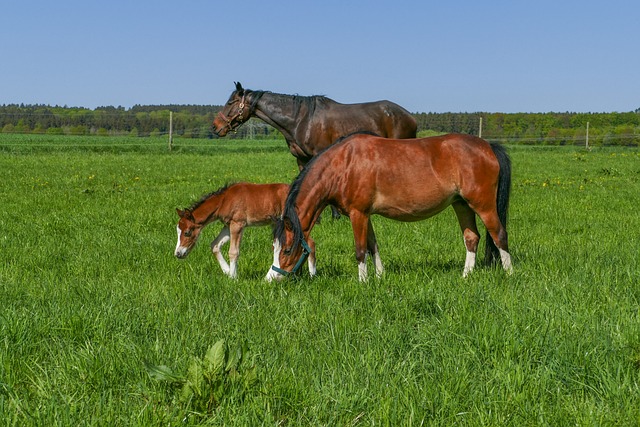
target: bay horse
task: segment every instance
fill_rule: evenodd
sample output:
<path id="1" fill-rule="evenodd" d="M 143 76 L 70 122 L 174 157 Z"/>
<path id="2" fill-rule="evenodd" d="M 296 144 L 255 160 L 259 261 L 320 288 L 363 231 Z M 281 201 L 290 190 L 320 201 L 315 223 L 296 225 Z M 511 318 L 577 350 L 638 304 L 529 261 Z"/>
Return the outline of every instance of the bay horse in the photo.
<path id="1" fill-rule="evenodd" d="M 195 245 L 202 230 L 205 226 L 215 221 L 220 221 L 224 225 L 221 231 L 211 244 L 211 249 L 224 273 L 232 278 L 237 278 L 237 262 L 244 228 L 248 226 L 262 226 L 272 224 L 281 216 L 289 189 L 289 185 L 281 183 L 271 184 L 254 184 L 242 182 L 224 186 L 216 191 L 206 195 L 187 209 L 175 209 L 180 218 L 177 227 L 178 240 L 174 254 L 177 258 L 185 258 Z M 315 250 L 308 259 L 311 276 L 315 274 Z M 221 247 L 230 241 L 228 265 L 221 251 Z M 315 244 L 311 242 L 311 246 L 315 248 Z"/>
<path id="2" fill-rule="evenodd" d="M 342 104 L 324 96 L 306 96 L 279 94 L 265 91 L 256 91 L 243 88 L 240 82 L 235 82 L 236 88 L 231 94 L 227 102 L 213 121 L 213 132 L 223 138 L 230 131 L 234 131 L 252 117 L 257 117 L 282 133 L 292 155 L 296 158 L 300 170 L 315 155 L 344 136 L 358 132 L 370 132 L 383 137 L 401 139 L 416 137 L 417 127 L 416 121 L 410 113 L 400 106 L 387 100 L 353 104 Z"/>
<path id="3" fill-rule="evenodd" d="M 281 278 L 297 271 L 307 255 L 311 253 L 308 243 L 310 233 L 322 210 L 328 204 L 335 206 L 351 220 L 355 243 L 355 252 L 361 282 L 367 279 L 366 257 L 369 253 L 373 258 L 377 276 L 382 276 L 383 268 L 370 216 L 376 214 L 399 221 L 419 221 L 435 215 L 451 205 L 457 217 L 466 249 L 466 259 L 462 277 L 467 277 L 474 267 L 480 236 L 476 223 L 477 214 L 487 229 L 487 261 L 500 259 L 503 267 L 509 273 L 513 272 L 508 246 L 506 224 L 511 182 L 511 162 L 503 146 L 470 135 L 454 134 L 411 140 L 387 139 L 365 134 L 358 134 L 344 138 L 310 161 L 293 183 L 287 197 L 283 215 L 274 228 L 274 262 L 266 277 L 269 281 Z"/>
<path id="4" fill-rule="evenodd" d="M 344 136 L 358 132 L 370 132 L 383 137 L 401 139 L 416 137 L 417 125 L 413 116 L 401 106 L 386 100 L 352 104 L 342 104 L 324 96 L 308 96 L 290 95 L 244 89 L 240 82 L 235 82 L 236 88 L 231 94 L 227 102 L 213 121 L 213 132 L 222 138 L 230 131 L 234 131 L 252 117 L 256 117 L 270 125 L 283 134 L 291 154 L 296 158 L 299 170 L 314 156 Z"/>

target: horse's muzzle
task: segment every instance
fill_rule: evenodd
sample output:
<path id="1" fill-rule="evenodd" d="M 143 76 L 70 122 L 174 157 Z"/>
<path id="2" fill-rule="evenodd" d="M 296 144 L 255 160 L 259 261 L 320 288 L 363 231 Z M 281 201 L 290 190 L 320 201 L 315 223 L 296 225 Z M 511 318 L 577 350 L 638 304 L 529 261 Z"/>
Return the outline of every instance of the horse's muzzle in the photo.
<path id="1" fill-rule="evenodd" d="M 189 252 L 189 249 L 185 247 L 180 247 L 176 249 L 174 253 L 175 257 L 182 259 L 186 258 Z"/>
<path id="2" fill-rule="evenodd" d="M 277 271 L 275 266 L 272 266 L 269 270 L 265 278 L 266 282 L 271 282 L 274 280 L 279 281 L 283 279 L 286 275 L 288 275 L 288 272 L 284 272 L 287 273 L 287 274 L 284 275 Z M 280 270 L 283 271 L 285 270 Z"/>
<path id="3" fill-rule="evenodd" d="M 216 136 L 220 137 L 224 137 L 228 133 L 227 126 L 223 125 L 219 128 L 218 127 L 215 123 L 212 123 L 212 131 Z"/>

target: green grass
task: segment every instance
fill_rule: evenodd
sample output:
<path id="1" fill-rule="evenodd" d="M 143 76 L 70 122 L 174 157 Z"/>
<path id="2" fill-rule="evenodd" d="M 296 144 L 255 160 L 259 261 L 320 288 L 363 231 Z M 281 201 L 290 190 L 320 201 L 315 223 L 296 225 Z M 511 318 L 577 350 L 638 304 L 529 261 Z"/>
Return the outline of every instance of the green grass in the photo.
<path id="1" fill-rule="evenodd" d="M 386 271 L 384 278 L 359 284 L 349 222 L 325 219 L 312 231 L 318 246 L 318 277 L 267 283 L 262 281 L 272 260 L 269 228 L 247 229 L 242 247 L 237 282 L 224 277 L 207 246 L 221 227 L 211 224 L 187 260 L 174 259 L 176 207 L 183 207 L 229 181 L 290 182 L 298 170 L 282 141 L 178 141 L 170 154 L 165 140 L 13 136 L 1 136 L 0 145 L 0 418 L 2 425 L 370 425 L 637 425 L 640 421 L 640 307 L 639 238 L 640 155 L 637 149 L 602 149 L 510 147 L 514 170 L 509 229 L 516 273 L 507 277 L 499 269 L 479 268 L 466 280 L 461 278 L 465 249 L 452 210 L 424 222 L 405 224 L 373 217 Z M 210 413 L 179 401 L 180 390 L 150 377 L 144 364 L 165 365 L 181 375 L 220 338 L 232 345 L 247 343 L 249 364 L 257 366 L 258 384 L 242 392 L 232 391 Z"/>

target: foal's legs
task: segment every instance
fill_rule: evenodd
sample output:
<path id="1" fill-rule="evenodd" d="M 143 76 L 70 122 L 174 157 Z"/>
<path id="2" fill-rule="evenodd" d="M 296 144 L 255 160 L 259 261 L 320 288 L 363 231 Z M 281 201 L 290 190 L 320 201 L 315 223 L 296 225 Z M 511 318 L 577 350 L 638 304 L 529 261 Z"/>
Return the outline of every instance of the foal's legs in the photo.
<path id="1" fill-rule="evenodd" d="M 235 279 L 237 276 L 237 261 L 239 257 L 239 252 L 240 244 L 242 239 L 244 224 L 241 223 L 231 222 L 230 227 L 230 235 L 229 259 L 230 265 L 229 276 Z"/>
<path id="2" fill-rule="evenodd" d="M 220 250 L 223 245 L 230 239 L 230 232 L 229 227 L 225 225 L 221 231 L 211 244 L 211 249 L 213 253 L 217 259 L 222 270 L 225 274 L 229 275 L 230 271 L 230 268 Z"/>
<path id="3" fill-rule="evenodd" d="M 477 250 L 480 237 L 477 227 L 475 213 L 465 201 L 456 201 L 452 206 L 457 216 L 462 233 L 466 249 L 466 258 L 463 273 L 463 277 L 467 277 L 469 273 L 473 270 L 475 266 Z"/>

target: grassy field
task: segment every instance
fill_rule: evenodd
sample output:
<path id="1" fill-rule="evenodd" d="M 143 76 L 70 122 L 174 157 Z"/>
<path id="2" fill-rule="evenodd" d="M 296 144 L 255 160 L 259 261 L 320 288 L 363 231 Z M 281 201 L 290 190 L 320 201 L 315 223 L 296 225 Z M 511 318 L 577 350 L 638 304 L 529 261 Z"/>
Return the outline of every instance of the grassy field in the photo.
<path id="1" fill-rule="evenodd" d="M 382 279 L 359 284 L 349 222 L 326 217 L 312 232 L 318 246 L 318 277 L 273 283 L 263 281 L 272 259 L 270 229 L 247 229 L 241 252 L 237 282 L 224 277 L 207 246 L 221 227 L 216 224 L 205 229 L 200 244 L 185 261 L 174 259 L 176 208 L 188 206 L 202 195 L 232 181 L 290 182 L 298 172 L 282 141 L 178 141 L 171 153 L 162 139 L 0 136 L 0 425 L 345 425 L 638 425 L 640 421 L 640 214 L 640 153 L 637 149 L 509 147 L 514 169 L 509 229 L 515 272 L 512 276 L 484 266 L 463 280 L 464 247 L 452 209 L 425 222 L 406 224 L 373 217 L 386 273 Z M 246 345 L 241 364 L 230 370 L 209 370 L 200 362 L 213 344 L 224 339 L 233 355 L 237 346 Z M 185 397 L 180 378 L 171 384 L 148 372 L 149 365 L 188 380 L 202 398 Z M 256 372 L 256 381 L 245 381 L 249 372 Z"/>

